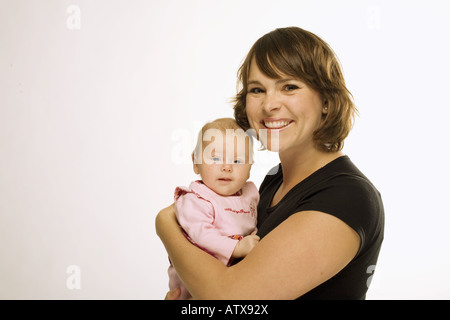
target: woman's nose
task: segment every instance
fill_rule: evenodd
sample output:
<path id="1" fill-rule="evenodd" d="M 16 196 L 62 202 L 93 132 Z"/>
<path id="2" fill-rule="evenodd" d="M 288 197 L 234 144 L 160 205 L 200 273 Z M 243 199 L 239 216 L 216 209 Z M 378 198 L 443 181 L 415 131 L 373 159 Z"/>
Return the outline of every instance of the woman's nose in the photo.
<path id="1" fill-rule="evenodd" d="M 276 110 L 280 109 L 281 105 L 281 103 L 278 96 L 276 92 L 270 92 L 268 91 L 265 96 L 264 98 L 263 105 L 264 110 L 268 113 L 271 113 Z"/>

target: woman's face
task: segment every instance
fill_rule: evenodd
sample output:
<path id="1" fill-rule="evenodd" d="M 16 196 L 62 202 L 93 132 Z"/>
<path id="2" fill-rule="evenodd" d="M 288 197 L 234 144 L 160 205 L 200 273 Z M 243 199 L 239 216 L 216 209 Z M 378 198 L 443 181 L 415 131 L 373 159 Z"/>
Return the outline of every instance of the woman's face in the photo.
<path id="1" fill-rule="evenodd" d="M 268 77 L 260 71 L 253 59 L 250 67 L 247 90 L 246 101 L 246 110 L 248 119 L 250 124 L 257 132 L 260 139 L 265 145 L 268 150 L 282 152 L 294 148 L 297 150 L 305 150 L 304 148 L 314 148 L 313 135 L 314 131 L 318 128 L 323 114 L 327 112 L 323 105 L 322 99 L 318 93 L 310 88 L 303 82 L 290 76 L 280 75 L 280 79 L 273 79 Z"/>

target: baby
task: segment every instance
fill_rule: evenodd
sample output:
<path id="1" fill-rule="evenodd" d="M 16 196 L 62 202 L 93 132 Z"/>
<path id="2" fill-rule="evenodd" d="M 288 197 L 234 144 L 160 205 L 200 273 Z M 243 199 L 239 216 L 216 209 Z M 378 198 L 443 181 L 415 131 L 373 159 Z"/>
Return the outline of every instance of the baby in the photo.
<path id="1" fill-rule="evenodd" d="M 257 206 L 259 199 L 259 193 L 255 185 L 251 182 L 246 182 L 249 178 L 252 160 L 252 139 L 237 124 L 233 118 L 222 118 L 206 124 L 200 132 L 196 147 L 192 155 L 194 172 L 200 175 L 201 179 L 190 183 L 189 188 L 177 187 L 175 191 L 175 209 L 177 218 L 187 237 L 191 242 L 218 259 L 226 265 L 230 264 L 234 258 L 244 258 L 259 241 L 259 237 L 255 235 L 256 229 Z M 181 288 L 180 300 L 188 299 L 190 295 L 178 276 L 172 264 L 168 269 L 170 290 Z"/>

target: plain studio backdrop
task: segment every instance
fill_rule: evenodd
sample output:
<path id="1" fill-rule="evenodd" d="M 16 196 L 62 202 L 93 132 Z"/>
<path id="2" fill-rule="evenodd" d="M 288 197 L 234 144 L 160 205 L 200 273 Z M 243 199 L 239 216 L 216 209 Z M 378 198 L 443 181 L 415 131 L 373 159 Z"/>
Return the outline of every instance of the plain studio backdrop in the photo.
<path id="1" fill-rule="evenodd" d="M 162 299 L 168 289 L 168 257 L 154 230 L 154 219 L 159 210 L 172 202 L 174 188 L 197 178 L 192 169 L 190 156 L 198 130 L 204 122 L 233 115 L 230 100 L 236 92 L 236 71 L 252 44 L 262 35 L 278 27 L 298 26 L 317 34 L 330 44 L 341 61 L 349 90 L 353 93 L 360 115 L 343 149 L 382 193 L 386 214 L 385 240 L 377 266 L 367 266 L 368 282 L 373 281 L 367 299 L 450 299 L 450 275 L 449 156 L 447 143 L 449 137 L 450 1 L 413 1 L 262 1 L 203 0 L 199 1 L 23 0 L 0 0 L 0 299 Z M 267 170 L 278 163 L 277 154 L 257 150 L 251 178 L 259 186 Z"/>

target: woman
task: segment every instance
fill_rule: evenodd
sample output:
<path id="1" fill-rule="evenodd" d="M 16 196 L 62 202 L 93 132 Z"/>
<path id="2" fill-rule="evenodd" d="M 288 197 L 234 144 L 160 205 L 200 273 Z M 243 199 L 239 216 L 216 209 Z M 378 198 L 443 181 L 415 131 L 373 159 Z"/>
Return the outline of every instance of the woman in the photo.
<path id="1" fill-rule="evenodd" d="M 368 286 L 368 280 L 376 264 L 383 239 L 384 225 L 384 212 L 381 197 L 373 185 L 342 152 L 343 142 L 351 128 L 356 110 L 346 86 L 336 57 L 328 45 L 316 35 L 296 27 L 275 30 L 263 36 L 254 44 L 239 71 L 242 87 L 235 100 L 235 118 L 244 129 L 254 128 L 260 137 L 267 137 L 266 148 L 279 152 L 280 164 L 274 174 L 267 175 L 260 188 L 260 202 L 258 206 L 258 235 L 261 239 L 257 246 L 241 261 L 235 265 L 228 267 L 193 245 L 185 238 L 177 223 L 172 206 L 162 210 L 156 218 L 156 229 L 179 275 L 195 299 L 364 299 Z M 171 292 L 171 299 L 179 293 Z"/>

